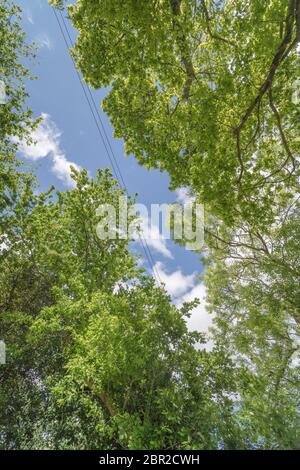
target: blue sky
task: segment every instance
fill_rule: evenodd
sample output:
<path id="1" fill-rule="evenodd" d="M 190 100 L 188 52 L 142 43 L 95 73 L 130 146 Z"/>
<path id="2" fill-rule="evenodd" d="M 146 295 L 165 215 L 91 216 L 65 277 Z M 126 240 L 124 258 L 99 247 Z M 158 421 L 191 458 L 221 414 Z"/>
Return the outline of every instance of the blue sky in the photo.
<path id="1" fill-rule="evenodd" d="M 68 166 L 70 162 L 87 169 L 91 176 L 95 175 L 96 169 L 111 165 L 87 103 L 52 9 L 45 0 L 17 0 L 23 11 L 23 25 L 29 42 L 35 41 L 38 46 L 37 60 L 30 65 L 30 69 L 37 79 L 28 83 L 29 98 L 28 103 L 36 116 L 44 115 L 44 123 L 40 128 L 36 137 L 38 142 L 35 148 L 22 148 L 22 154 L 35 170 L 38 176 L 43 191 L 52 184 L 62 190 L 68 188 Z M 169 191 L 169 179 L 167 174 L 156 171 L 149 171 L 137 164 L 133 156 L 125 157 L 122 140 L 113 138 L 113 131 L 108 118 L 102 111 L 100 105 L 101 101 L 106 94 L 106 90 L 91 91 L 100 112 L 104 126 L 127 188 L 130 194 L 138 193 L 137 202 L 145 204 L 148 208 L 153 203 L 171 203 L 177 201 L 179 194 Z M 185 300 L 191 300 L 195 296 L 203 298 L 204 288 L 196 278 L 201 272 L 202 268 L 198 254 L 193 253 L 169 240 L 162 243 L 148 243 L 159 274 L 176 303 L 180 303 Z M 209 321 L 203 305 L 194 311 L 191 321 L 191 327 L 206 329 Z M 67 23 L 73 39 L 77 37 L 69 22 Z M 142 247 L 135 243 L 134 249 L 143 255 Z M 148 270 L 149 266 L 146 260 L 144 265 Z"/>

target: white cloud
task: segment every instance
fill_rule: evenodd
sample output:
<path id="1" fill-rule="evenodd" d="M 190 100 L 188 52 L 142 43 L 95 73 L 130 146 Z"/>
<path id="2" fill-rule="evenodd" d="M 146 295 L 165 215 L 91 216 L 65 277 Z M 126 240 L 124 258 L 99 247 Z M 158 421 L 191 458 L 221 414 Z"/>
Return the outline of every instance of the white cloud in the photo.
<path id="1" fill-rule="evenodd" d="M 147 208 L 141 204 L 137 204 L 138 207 L 136 211 L 139 215 L 138 222 L 141 232 L 141 241 L 136 233 L 133 235 L 135 240 L 141 243 L 145 240 L 148 246 L 165 257 L 173 260 L 173 255 L 168 247 L 169 231 L 161 230 L 158 224 L 160 223 L 156 216 L 156 211 L 152 215 L 152 206 L 150 217 Z M 183 187 L 176 190 L 176 197 L 178 202 L 182 204 L 192 203 L 196 198 L 190 194 L 188 188 Z M 157 210 L 162 212 L 166 218 L 166 208 L 161 206 L 168 206 L 164 204 L 157 208 Z"/>
<path id="2" fill-rule="evenodd" d="M 53 48 L 53 43 L 51 39 L 47 33 L 41 33 L 34 38 L 34 43 L 36 43 L 39 48 L 45 48 L 49 50 L 52 50 Z"/>
<path id="3" fill-rule="evenodd" d="M 145 229 L 145 236 L 148 246 L 152 248 L 163 255 L 164 256 L 171 259 L 173 256 L 170 250 L 168 249 L 167 244 L 167 240 L 160 234 L 159 227 L 152 224 L 151 223 L 149 227 L 149 221 L 148 221 L 144 219 L 143 221 L 144 227 L 147 226 L 147 229 Z"/>
<path id="4" fill-rule="evenodd" d="M 206 295 L 206 289 L 203 283 L 198 281 L 195 273 L 188 275 L 184 275 L 181 270 L 177 270 L 170 273 L 167 272 L 162 262 L 156 262 L 155 269 L 164 285 L 167 291 L 173 298 L 174 303 L 180 308 L 185 302 L 190 302 L 196 299 L 200 300 L 200 304 L 193 309 L 190 316 L 187 320 L 188 329 L 191 331 L 195 330 L 199 332 L 209 333 L 209 329 L 212 325 L 213 318 L 213 314 L 208 313 L 205 299 Z M 212 347 L 212 342 L 210 339 L 205 345 L 205 349 L 210 350 Z"/>
<path id="5" fill-rule="evenodd" d="M 139 216 L 139 223 L 141 231 L 142 232 L 140 238 L 136 233 L 135 238 L 137 242 L 141 243 L 145 240 L 149 248 L 151 248 L 166 257 L 172 260 L 173 256 L 167 245 L 167 241 L 160 232 L 159 227 L 150 222 L 149 218 L 144 214 Z"/>
<path id="6" fill-rule="evenodd" d="M 206 295 L 206 286 L 202 283 L 197 283 L 191 290 L 181 297 L 180 304 L 184 302 L 189 302 L 197 298 L 200 300 L 200 304 L 192 310 L 192 313 L 190 317 L 187 322 L 188 328 L 191 330 L 195 330 L 208 333 L 208 328 L 212 326 L 213 315 L 208 313 L 205 299 Z"/>
<path id="7" fill-rule="evenodd" d="M 190 191 L 189 189 L 185 187 L 177 188 L 175 192 L 177 197 L 177 201 L 182 204 L 190 203 L 194 201 L 195 199 L 195 197 L 191 195 Z"/>
<path id="8" fill-rule="evenodd" d="M 58 153 L 59 149 L 59 141 L 61 134 L 48 114 L 42 112 L 41 116 L 42 120 L 38 127 L 31 135 L 31 139 L 35 142 L 29 146 L 25 141 L 21 141 L 19 147 L 20 152 L 27 158 L 34 160 L 38 160 L 47 157 L 50 153 L 54 154 Z"/>
<path id="9" fill-rule="evenodd" d="M 57 178 L 64 182 L 65 185 L 69 187 L 73 187 L 74 185 L 74 181 L 71 177 L 71 166 L 76 167 L 74 168 L 79 169 L 79 167 L 72 162 L 68 161 L 64 155 L 58 155 L 60 154 L 56 155 L 53 155 L 53 163 L 52 170 L 54 174 L 55 174 Z"/>
<path id="10" fill-rule="evenodd" d="M 176 299 L 186 293 L 190 289 L 194 286 L 195 282 L 195 274 L 188 275 L 184 275 L 181 270 L 177 270 L 170 273 L 167 272 L 162 262 L 157 262 L 154 267 L 156 273 L 158 273 L 159 277 L 164 284 L 167 291 L 172 297 Z"/>
<path id="11" fill-rule="evenodd" d="M 152 239 L 147 239 L 147 242 L 148 246 L 152 248 L 166 257 L 171 258 L 173 258 L 173 256 L 169 249 L 166 246 L 166 241 L 161 238 L 157 239 L 154 239 L 150 238 Z"/>
<path id="12" fill-rule="evenodd" d="M 60 146 L 61 133 L 47 113 L 41 113 L 42 120 L 38 127 L 31 135 L 33 143 L 29 145 L 24 141 L 20 141 L 19 148 L 20 153 L 26 158 L 36 161 L 49 156 L 53 161 L 52 170 L 56 177 L 62 181 L 67 187 L 74 187 L 74 182 L 71 178 L 71 166 L 78 170 L 81 168 L 72 161 L 68 161 Z"/>

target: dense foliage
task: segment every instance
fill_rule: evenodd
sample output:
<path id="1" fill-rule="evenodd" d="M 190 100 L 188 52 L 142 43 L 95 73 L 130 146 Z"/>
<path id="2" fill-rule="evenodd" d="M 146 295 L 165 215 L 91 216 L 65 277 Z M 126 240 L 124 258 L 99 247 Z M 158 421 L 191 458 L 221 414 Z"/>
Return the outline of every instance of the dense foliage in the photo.
<path id="1" fill-rule="evenodd" d="M 119 137 L 123 137 L 127 149 L 143 164 L 169 171 L 173 188 L 185 186 L 207 207 L 206 244 L 206 279 L 209 307 L 215 316 L 213 351 L 204 350 L 205 336 L 187 330 L 186 319 L 195 303 L 176 308 L 165 291 L 139 269 L 125 239 L 98 240 L 96 208 L 103 203 L 118 205 L 122 192 L 107 170 L 101 170 L 93 180 L 86 171 L 72 171 L 76 189 L 60 192 L 37 193 L 32 174 L 20 172 L 16 158 L 17 138 L 29 138 L 34 125 L 25 104 L 26 95 L 23 82 L 29 71 L 21 64 L 31 54 L 18 21 L 18 8 L 6 0 L 0 3 L 0 67 L 8 89 L 8 105 L 0 105 L 0 337 L 7 344 L 7 364 L 0 366 L 0 447 L 6 449 L 90 449 L 172 449 L 299 448 L 299 365 L 297 360 L 300 310 L 299 273 L 299 106 L 292 95 L 300 64 L 295 50 L 299 41 L 300 1 L 197 1 L 183 0 L 139 1 L 79 0 L 68 11 L 79 34 L 73 55 L 86 81 L 94 87 L 111 86 L 104 104 Z M 62 7 L 62 1 L 50 2 Z"/>
<path id="2" fill-rule="evenodd" d="M 206 280 L 210 309 L 215 315 L 215 344 L 224 349 L 247 373 L 251 384 L 238 390 L 241 396 L 239 418 L 248 429 L 253 428 L 261 445 L 266 438 L 269 446 L 299 447 L 296 430 L 299 418 L 299 324 L 300 312 L 299 283 L 299 132 L 300 0 L 244 1 L 192 0 L 132 1 L 119 2 L 80 0 L 68 7 L 70 17 L 79 34 L 72 54 L 86 81 L 95 88 L 110 86 L 109 92 L 103 103 L 104 110 L 109 114 L 117 136 L 124 139 L 128 153 L 133 153 L 142 164 L 169 172 L 172 188 L 187 186 L 198 201 L 205 203 L 207 215 L 206 226 Z M 288 423 L 294 423 L 294 432 L 286 432 Z M 51 1 L 59 7 L 65 2 Z"/>
<path id="3" fill-rule="evenodd" d="M 184 320 L 188 306 L 179 311 L 172 305 L 168 296 L 149 279 L 139 272 L 124 240 L 98 241 L 95 228 L 97 223 L 96 208 L 102 203 L 118 203 L 120 192 L 108 173 L 99 171 L 97 179 L 90 181 L 85 172 L 73 175 L 77 184 L 76 189 L 58 194 L 57 200 L 51 200 L 51 194 L 35 196 L 31 190 L 19 195 L 18 202 L 12 214 L 5 218 L 7 245 L 1 255 L 1 337 L 5 338 L 8 349 L 8 364 L 1 369 L 1 420 L 0 443 L 6 447 L 92 448 L 215 447 L 220 438 L 218 428 L 222 423 L 221 412 L 224 402 L 222 394 L 233 385 L 218 366 L 226 360 L 216 353 L 213 357 L 195 349 L 196 341 L 203 341 L 200 334 L 188 333 Z M 210 402 L 211 395 L 216 395 L 216 401 Z"/>
<path id="4" fill-rule="evenodd" d="M 210 1 L 178 0 L 106 1 L 79 0 L 68 9 L 72 21 L 79 34 L 73 53 L 78 66 L 87 82 L 95 88 L 110 86 L 110 91 L 102 106 L 109 115 L 117 135 L 125 140 L 127 152 L 133 153 L 142 164 L 169 171 L 173 187 L 190 186 L 215 214 L 233 225 L 245 219 L 265 228 L 273 219 L 274 192 L 281 199 L 297 187 L 297 150 L 299 146 L 299 108 L 292 98 L 300 63 L 296 50 L 299 39 L 299 1 L 293 0 Z"/>
<path id="5" fill-rule="evenodd" d="M 14 177 L 18 163 L 15 157 L 15 153 L 17 148 L 17 139 L 30 139 L 30 132 L 36 123 L 32 119 L 32 114 L 31 110 L 26 108 L 25 104 L 26 92 L 24 83 L 26 79 L 31 78 L 28 69 L 20 59 L 21 57 L 28 60 L 33 57 L 33 48 L 25 44 L 25 35 L 19 23 L 21 11 L 19 7 L 6 0 L 0 2 L 0 80 L 5 84 L 6 100 L 6 104 L 0 106 L 0 212 L 5 211 L 9 205 L 13 203 L 16 187 L 16 181 Z M 23 175 L 23 181 L 31 177 Z"/>

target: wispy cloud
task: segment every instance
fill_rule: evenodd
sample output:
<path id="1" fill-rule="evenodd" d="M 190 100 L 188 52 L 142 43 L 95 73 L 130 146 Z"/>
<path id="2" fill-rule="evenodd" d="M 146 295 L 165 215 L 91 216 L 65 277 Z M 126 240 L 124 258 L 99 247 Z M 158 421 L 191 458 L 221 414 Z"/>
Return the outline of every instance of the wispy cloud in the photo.
<path id="1" fill-rule="evenodd" d="M 33 132 L 31 136 L 33 143 L 29 145 L 24 141 L 19 142 L 19 152 L 26 158 L 36 161 L 49 156 L 52 160 L 52 171 L 56 176 L 59 179 L 68 187 L 74 187 L 74 182 L 71 177 L 71 165 L 76 169 L 80 169 L 80 167 L 75 163 L 67 159 L 63 151 L 62 151 L 60 143 L 61 133 L 49 115 L 45 113 L 41 113 L 42 120 L 37 129 Z"/>
<path id="2" fill-rule="evenodd" d="M 53 43 L 51 39 L 47 33 L 41 33 L 34 38 L 34 42 L 36 43 L 39 48 L 45 48 L 49 50 L 52 50 L 53 48 Z"/>
<path id="3" fill-rule="evenodd" d="M 31 10 L 28 8 L 26 11 L 26 18 L 29 23 L 34 24 L 33 16 Z"/>

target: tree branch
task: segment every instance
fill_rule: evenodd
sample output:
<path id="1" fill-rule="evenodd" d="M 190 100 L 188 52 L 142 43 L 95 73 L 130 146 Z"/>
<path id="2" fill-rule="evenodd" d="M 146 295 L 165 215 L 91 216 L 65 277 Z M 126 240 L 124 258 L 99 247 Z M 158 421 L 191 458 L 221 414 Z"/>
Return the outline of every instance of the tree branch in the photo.
<path id="1" fill-rule="evenodd" d="M 214 32 L 212 32 L 210 25 L 210 21 L 211 21 L 208 10 L 206 5 L 205 0 L 201 0 L 201 2 L 203 9 L 206 22 L 207 30 L 211 38 L 214 39 L 218 40 L 235 47 L 236 46 L 235 43 L 234 43 L 227 39 Z"/>
<path id="2" fill-rule="evenodd" d="M 277 70 L 283 61 L 296 46 L 300 39 L 300 0 L 290 0 L 285 28 L 285 34 L 283 39 L 273 58 L 268 74 L 260 87 L 258 93 L 245 112 L 238 126 L 233 130 L 236 136 L 237 146 L 237 154 L 240 165 L 240 173 L 238 178 L 238 182 L 241 181 L 244 171 L 240 146 L 240 134 L 242 129 L 256 107 L 261 101 L 266 92 L 270 89 L 274 79 Z M 294 29 L 294 23 L 296 23 L 296 37 L 292 42 L 292 37 Z"/>
<path id="3" fill-rule="evenodd" d="M 290 149 L 284 132 L 282 127 L 280 114 L 279 113 L 273 101 L 272 88 L 270 88 L 269 91 L 268 96 L 269 94 L 269 99 L 270 107 L 275 116 L 277 123 L 277 127 L 278 127 L 282 143 L 283 146 L 286 152 L 287 156 L 286 160 L 283 163 L 278 171 L 280 171 L 286 164 L 289 159 L 292 161 L 293 167 L 293 171 L 295 171 L 295 160 L 293 155 Z"/>
<path id="4" fill-rule="evenodd" d="M 296 45 L 297 36 L 299 35 L 299 31 L 297 30 L 297 34 L 295 39 L 292 43 L 290 47 L 287 46 L 291 43 L 294 26 L 294 22 L 297 16 L 297 22 L 299 22 L 300 0 L 290 0 L 288 15 L 286 21 L 286 25 L 285 36 L 276 52 L 271 64 L 269 71 L 264 81 L 260 87 L 259 92 L 246 111 L 238 126 L 236 127 L 235 132 L 239 133 L 251 115 L 256 105 L 260 102 L 264 95 L 269 89 L 273 81 L 276 72 L 278 68 L 284 59 L 288 54 Z M 299 23 L 298 25 L 297 29 L 299 28 Z"/>
<path id="5" fill-rule="evenodd" d="M 177 43 L 179 47 L 181 54 L 181 60 L 185 70 L 186 75 L 186 79 L 183 91 L 182 97 L 184 101 L 187 101 L 190 95 L 190 89 L 192 84 L 196 77 L 196 75 L 193 64 L 191 58 L 187 52 L 185 51 L 186 47 L 186 38 L 182 32 L 177 38 Z M 181 0 L 170 0 L 172 12 L 175 18 L 181 14 Z"/>

